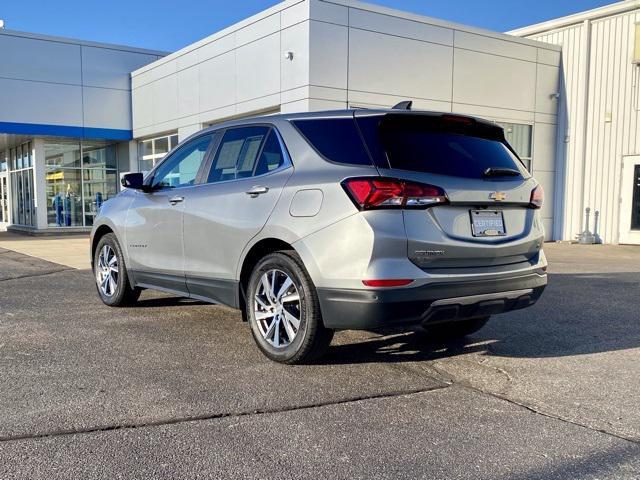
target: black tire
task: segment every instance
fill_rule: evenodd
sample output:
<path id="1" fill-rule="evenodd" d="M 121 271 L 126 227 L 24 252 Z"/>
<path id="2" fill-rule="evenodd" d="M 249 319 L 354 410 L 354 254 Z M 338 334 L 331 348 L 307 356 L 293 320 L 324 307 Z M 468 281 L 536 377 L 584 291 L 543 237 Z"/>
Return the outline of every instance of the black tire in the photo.
<path id="1" fill-rule="evenodd" d="M 254 340 L 259 348 L 268 358 L 279 363 L 292 364 L 309 363 L 319 358 L 325 352 L 333 337 L 334 331 L 323 326 L 319 302 L 315 287 L 305 268 L 301 259 L 295 251 L 280 251 L 265 256 L 255 266 L 248 281 L 246 302 L 246 314 Z M 286 309 L 294 315 L 298 315 L 299 325 L 293 339 L 288 345 L 276 347 L 273 343 L 278 342 L 286 343 L 288 332 L 284 326 L 284 319 L 279 322 L 285 333 L 279 335 L 277 341 L 275 336 L 270 340 L 262 333 L 261 328 L 266 329 L 266 324 L 258 321 L 255 310 L 256 302 L 255 298 L 257 292 L 260 298 L 265 298 L 261 293 L 266 289 L 262 285 L 262 277 L 268 272 L 274 272 L 282 279 L 286 279 L 285 274 L 292 280 L 299 300 L 298 304 L 280 304 L 280 310 Z M 277 316 L 273 316 L 271 321 L 277 322 Z M 280 332 L 278 324 L 278 329 L 271 332 Z M 278 308 L 278 304 L 270 303 L 277 306 L 271 308 Z M 294 324 L 289 323 L 289 329 Z M 272 301 L 266 298 L 267 303 Z M 268 317 L 265 322 L 269 322 Z"/>
<path id="2" fill-rule="evenodd" d="M 106 305 L 114 307 L 120 307 L 132 305 L 138 300 L 141 292 L 140 288 L 134 288 L 130 285 L 123 253 L 115 234 L 109 233 L 101 237 L 94 253 L 93 266 L 94 277 L 99 296 Z M 113 283 L 113 294 L 109 291 L 105 292 L 101 287 L 99 278 L 100 262 L 100 256 L 105 246 L 109 247 L 114 254 L 117 260 L 117 276 Z"/>
<path id="3" fill-rule="evenodd" d="M 483 328 L 489 320 L 491 316 L 487 316 L 455 321 L 423 326 L 429 340 L 452 340 L 465 337 Z"/>

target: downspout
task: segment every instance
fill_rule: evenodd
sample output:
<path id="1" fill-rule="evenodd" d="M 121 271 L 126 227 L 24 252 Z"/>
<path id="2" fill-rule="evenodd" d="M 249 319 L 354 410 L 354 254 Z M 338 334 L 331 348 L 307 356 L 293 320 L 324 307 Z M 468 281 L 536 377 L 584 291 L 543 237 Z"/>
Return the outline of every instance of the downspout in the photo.
<path id="1" fill-rule="evenodd" d="M 582 180 L 580 186 L 580 209 L 578 213 L 578 218 L 582 218 L 582 214 L 585 209 L 585 193 L 586 189 L 585 184 L 587 180 L 585 173 L 586 172 L 587 154 L 586 142 L 588 131 L 589 97 L 590 74 L 591 30 L 591 20 L 587 19 L 583 23 L 582 41 L 585 48 L 584 61 L 581 71 L 581 86 L 582 102 L 578 118 L 582 119 L 583 123 L 581 131 L 581 137 L 578 143 L 581 147 Z M 589 225 L 585 225 L 581 230 L 586 230 Z"/>

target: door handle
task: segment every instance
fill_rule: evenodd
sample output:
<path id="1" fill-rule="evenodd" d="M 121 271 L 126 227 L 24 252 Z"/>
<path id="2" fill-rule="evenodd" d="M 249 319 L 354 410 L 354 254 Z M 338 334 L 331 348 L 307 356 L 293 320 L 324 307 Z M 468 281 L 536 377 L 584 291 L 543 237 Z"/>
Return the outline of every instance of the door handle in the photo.
<path id="1" fill-rule="evenodd" d="M 264 186 L 254 186 L 249 190 L 245 192 L 247 194 L 254 198 L 258 196 L 259 195 L 267 193 L 269 190 L 269 188 Z"/>
<path id="2" fill-rule="evenodd" d="M 171 198 L 170 197 L 169 202 L 173 205 L 175 205 L 184 201 L 184 197 L 182 196 L 175 196 Z"/>

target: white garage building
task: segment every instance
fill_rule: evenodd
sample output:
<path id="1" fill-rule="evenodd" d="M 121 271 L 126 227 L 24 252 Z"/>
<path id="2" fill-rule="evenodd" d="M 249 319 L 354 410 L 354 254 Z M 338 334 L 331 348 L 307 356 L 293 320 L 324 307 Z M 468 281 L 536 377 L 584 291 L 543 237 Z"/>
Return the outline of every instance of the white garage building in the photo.
<path id="1" fill-rule="evenodd" d="M 640 244 L 640 0 L 625 0 L 611 5 L 510 32 L 511 34 L 537 40 L 562 47 L 562 64 L 563 68 L 559 114 L 558 173 L 554 237 L 560 239 L 572 239 L 585 228 L 582 211 L 587 207 L 600 212 L 600 234 L 605 243 L 629 243 Z"/>

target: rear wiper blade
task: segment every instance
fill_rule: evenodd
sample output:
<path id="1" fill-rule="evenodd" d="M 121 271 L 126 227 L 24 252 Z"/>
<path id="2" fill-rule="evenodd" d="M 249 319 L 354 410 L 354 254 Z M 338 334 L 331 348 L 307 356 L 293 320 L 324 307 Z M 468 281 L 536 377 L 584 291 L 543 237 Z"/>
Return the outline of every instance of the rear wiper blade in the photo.
<path id="1" fill-rule="evenodd" d="M 515 169 L 508 168 L 504 168 L 496 167 L 498 168 L 488 167 L 482 174 L 486 177 L 512 176 L 520 176 L 521 172 Z"/>

